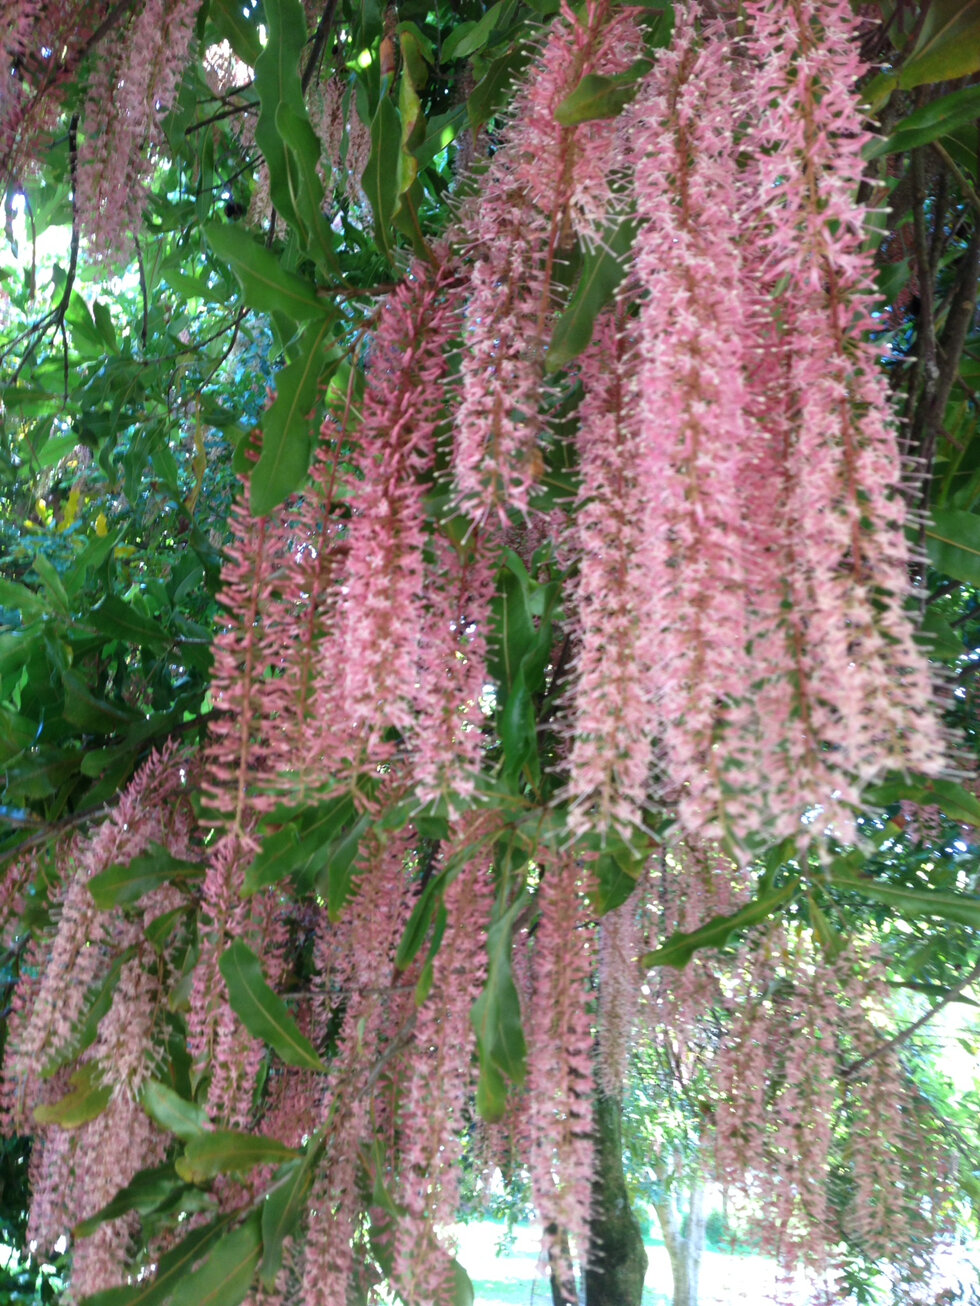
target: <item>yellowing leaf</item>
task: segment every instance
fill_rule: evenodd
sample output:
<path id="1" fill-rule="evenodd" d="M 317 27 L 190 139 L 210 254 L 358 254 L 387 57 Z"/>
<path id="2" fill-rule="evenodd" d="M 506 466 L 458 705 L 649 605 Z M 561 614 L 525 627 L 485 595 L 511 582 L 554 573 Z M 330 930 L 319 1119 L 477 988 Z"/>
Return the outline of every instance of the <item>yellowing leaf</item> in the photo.
<path id="1" fill-rule="evenodd" d="M 77 517 L 81 499 L 81 486 L 75 485 L 70 492 L 61 521 L 58 528 L 61 531 L 66 531 L 73 525 Z"/>

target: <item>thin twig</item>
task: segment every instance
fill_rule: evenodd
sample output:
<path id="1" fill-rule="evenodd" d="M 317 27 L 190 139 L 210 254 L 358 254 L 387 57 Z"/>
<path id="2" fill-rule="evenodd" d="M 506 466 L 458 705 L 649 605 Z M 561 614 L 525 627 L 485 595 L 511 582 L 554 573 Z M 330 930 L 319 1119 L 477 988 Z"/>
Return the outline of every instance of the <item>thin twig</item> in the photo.
<path id="1" fill-rule="evenodd" d="M 327 0 L 311 44 L 309 57 L 302 74 L 301 81 L 302 90 L 305 93 L 319 64 L 329 32 L 332 27 L 337 6 L 337 0 Z"/>
<path id="2" fill-rule="evenodd" d="M 980 196 L 945 148 L 939 141 L 933 141 L 930 146 L 939 156 L 955 178 L 965 200 L 980 216 Z"/>
<path id="3" fill-rule="evenodd" d="M 140 335 L 141 348 L 145 353 L 148 336 L 148 291 L 142 252 L 138 236 L 134 235 L 134 242 L 136 251 L 139 277 L 139 283 L 142 300 L 142 321 Z"/>
<path id="4" fill-rule="evenodd" d="M 205 127 L 241 113 L 251 113 L 256 111 L 257 105 L 247 102 L 239 105 L 232 105 L 216 112 L 206 118 L 197 121 L 185 129 L 185 136 L 189 136 Z"/>
<path id="5" fill-rule="evenodd" d="M 847 1079 L 853 1077 L 860 1068 L 897 1047 L 903 1044 L 973 983 L 980 979 L 980 962 L 978 962 L 964 978 L 952 988 L 931 1008 L 909 1026 L 881 1044 L 871 1052 L 848 1065 L 842 1072 L 842 1078 Z"/>
<path id="6" fill-rule="evenodd" d="M 64 286 L 58 303 L 41 318 L 15 337 L 0 354 L 0 360 L 9 356 L 20 342 L 33 336 L 41 336 L 49 330 L 57 331 L 63 329 L 77 271 L 80 237 L 76 200 L 77 188 L 77 135 L 80 116 L 76 113 L 71 119 L 68 131 L 70 171 L 72 190 L 72 232 L 69 263 Z M 12 375 L 11 382 L 15 383 L 24 367 L 31 352 L 27 349 Z"/>

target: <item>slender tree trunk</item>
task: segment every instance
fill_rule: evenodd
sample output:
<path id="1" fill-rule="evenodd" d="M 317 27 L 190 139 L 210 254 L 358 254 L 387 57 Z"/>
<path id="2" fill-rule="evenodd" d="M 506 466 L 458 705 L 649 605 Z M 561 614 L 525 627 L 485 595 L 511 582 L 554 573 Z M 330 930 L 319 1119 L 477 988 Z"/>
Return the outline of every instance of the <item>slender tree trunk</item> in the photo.
<path id="1" fill-rule="evenodd" d="M 556 1233 L 548 1251 L 551 1293 L 553 1306 L 579 1306 L 579 1300 L 567 1231 L 561 1228 Z M 555 1226 L 550 1226 L 549 1233 L 553 1230 Z"/>
<path id="2" fill-rule="evenodd" d="M 641 1231 L 630 1205 L 622 1163 L 622 1108 L 620 1100 L 597 1094 L 595 1119 L 595 1176 L 592 1193 L 592 1248 L 585 1276 L 587 1306 L 640 1306 L 647 1263 Z"/>
<path id="3" fill-rule="evenodd" d="M 683 1233 L 683 1213 L 668 1194 L 654 1204 L 670 1261 L 674 1285 L 673 1306 L 698 1306 L 700 1267 L 705 1243 L 706 1215 L 704 1208 L 704 1192 L 702 1184 L 696 1179 L 689 1190 L 688 1229 Z"/>

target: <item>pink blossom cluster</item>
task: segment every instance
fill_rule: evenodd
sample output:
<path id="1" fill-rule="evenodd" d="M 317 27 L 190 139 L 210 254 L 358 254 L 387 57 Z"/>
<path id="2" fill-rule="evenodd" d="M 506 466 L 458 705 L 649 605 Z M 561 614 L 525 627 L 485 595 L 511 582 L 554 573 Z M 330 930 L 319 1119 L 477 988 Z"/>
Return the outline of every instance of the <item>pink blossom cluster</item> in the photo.
<path id="1" fill-rule="evenodd" d="M 516 98 L 508 141 L 495 155 L 477 196 L 462 215 L 460 233 L 471 257 L 460 369 L 460 391 L 455 411 L 454 473 L 459 499 L 476 519 L 504 515 L 511 509 L 527 514 L 532 490 L 544 468 L 541 442 L 546 430 L 545 352 L 553 316 L 554 280 L 567 230 L 576 227 L 591 241 L 610 201 L 610 147 L 616 130 L 610 121 L 566 127 L 556 121 L 555 111 L 587 73 L 615 74 L 627 69 L 638 48 L 635 21 L 626 11 L 615 16 L 608 0 L 589 0 L 580 22 L 566 5 L 551 29 L 533 73 Z"/>
<path id="2" fill-rule="evenodd" d="M 582 873 L 574 858 L 557 858 L 544 867 L 539 891 L 541 910 L 532 953 L 533 991 L 526 1016 L 528 1036 L 528 1162 L 535 1204 L 545 1229 L 545 1249 L 550 1253 L 561 1230 L 575 1238 L 580 1258 L 588 1258 L 593 1153 L 592 1106 L 594 1088 L 591 979 L 594 967 L 594 940 L 583 895 Z M 568 1267 L 559 1266 L 559 1273 L 568 1274 Z"/>
<path id="3" fill-rule="evenodd" d="M 737 40 L 721 22 L 701 20 L 695 5 L 679 11 L 675 43 L 659 59 L 626 116 L 621 156 L 631 169 L 639 223 L 627 288 L 642 299 L 629 344 L 620 342 L 620 375 L 636 396 L 619 410 L 617 445 L 601 453 L 610 431 L 609 327 L 583 359 L 579 435 L 583 475 L 578 505 L 580 660 L 570 791 L 585 817 L 603 827 L 638 820 L 653 791 L 653 764 L 668 778 L 684 828 L 744 849 L 753 838 L 798 834 L 802 817 L 848 839 L 864 785 L 894 768 L 936 771 L 943 764 L 927 666 L 905 609 L 910 581 L 894 422 L 875 350 L 862 336 L 871 324 L 871 262 L 864 241 L 865 212 L 855 205 L 865 134 L 854 85 L 861 72 L 850 5 L 759 0 L 748 7 L 746 32 Z M 619 663 L 628 657 L 637 683 L 625 685 Z M 608 630 L 613 632 L 613 654 L 597 655 Z"/>
<path id="4" fill-rule="evenodd" d="M 0 177 L 17 179 L 22 169 L 38 156 L 41 142 L 58 128 L 62 108 L 61 95 L 76 73 L 79 61 L 110 8 L 107 0 L 2 0 L 0 7 L 0 60 L 5 71 L 0 83 Z"/>
<path id="5" fill-rule="evenodd" d="M 645 520 L 637 509 L 644 496 L 642 445 L 634 415 L 639 398 L 635 350 L 622 321 L 610 313 L 598 324 L 595 340 L 579 363 L 584 395 L 579 408 L 578 440 L 582 487 L 571 533 L 581 556 L 574 611 L 579 634 L 570 762 L 573 820 L 581 826 L 628 826 L 642 807 L 648 788 L 654 719 L 649 687 L 653 671 L 647 621 L 649 582 L 644 563 Z"/>
<path id="6" fill-rule="evenodd" d="M 756 928 L 724 953 L 701 949 L 680 969 L 660 966 L 645 977 L 642 1017 L 649 1043 L 669 1069 L 674 1091 L 698 1102 L 702 1117 L 694 1139 L 708 1175 L 745 1201 L 759 1244 L 785 1268 L 803 1265 L 814 1284 L 820 1276 L 833 1285 L 839 1273 L 842 1232 L 871 1258 L 907 1268 L 941 1228 L 952 1181 L 935 1139 L 936 1129 L 884 1034 L 892 1002 L 882 957 L 872 944 L 854 942 L 838 948 L 790 922 L 775 919 Z M 641 889 L 640 915 L 648 924 L 647 946 L 662 946 L 678 931 L 688 933 L 712 918 L 733 913 L 753 895 L 752 877 L 712 847 L 687 840 L 652 863 Z M 928 1200 L 917 1178 L 923 1171 L 930 1175 Z"/>
<path id="7" fill-rule="evenodd" d="M 447 888 L 444 899 L 447 918 L 446 931 L 433 965 L 432 989 L 420 1008 L 414 1032 L 413 1056 L 399 1121 L 405 1140 L 401 1153 L 400 1198 L 406 1214 L 398 1223 L 394 1244 L 394 1281 L 407 1301 L 451 1300 L 453 1291 L 452 1264 L 439 1232 L 454 1222 L 457 1213 L 462 1145 L 475 1088 L 475 1039 L 470 1012 L 487 976 L 486 937 L 494 890 L 488 867 L 478 860 L 467 864 Z"/>
<path id="8" fill-rule="evenodd" d="M 18 986 L 8 1033 L 0 1097 L 5 1131 L 34 1134 L 31 1171 L 32 1203 L 28 1233 L 46 1253 L 76 1223 L 94 1214 L 140 1170 L 161 1163 L 168 1143 L 136 1101 L 140 1087 L 154 1072 L 165 1036 L 153 1019 L 161 1004 L 160 961 L 143 936 L 142 921 L 125 917 L 120 909 L 98 910 L 87 885 L 93 876 L 144 853 L 153 842 L 177 857 L 189 857 L 194 824 L 185 793 L 185 767 L 179 754 L 170 747 L 144 764 L 121 796 L 115 808 L 90 838 L 75 838 L 58 851 L 64 886 L 48 932 L 32 940 L 27 953 L 28 970 Z M 126 1272 L 135 1220 L 131 1216 L 103 1224 L 91 1238 L 80 1242 L 74 1256 L 73 1289 L 80 1297 L 118 1283 Z M 96 1089 L 102 1084 L 111 1091 L 104 1111 L 75 1130 L 34 1120 L 34 1108 L 52 1106 L 73 1091 L 72 1074 L 78 1072 Z M 84 1022 L 101 986 L 108 985 L 111 1001 L 94 1038 L 82 1041 Z M 163 888 L 147 906 L 149 912 L 174 906 L 172 890 Z M 118 977 L 112 986 L 113 963 L 118 965 Z"/>
<path id="9" fill-rule="evenodd" d="M 416 265 L 382 307 L 371 347 L 367 388 L 357 426 L 357 495 L 348 529 L 349 550 L 344 619 L 346 712 L 366 733 L 369 751 L 374 752 L 386 727 L 407 728 L 413 720 L 412 698 L 416 675 L 418 629 L 422 618 L 426 537 L 423 498 L 435 455 L 435 439 L 444 410 L 442 386 L 458 315 L 457 273 L 448 261 L 431 269 Z"/>
<path id="10" fill-rule="evenodd" d="M 123 252 L 131 231 L 138 230 L 143 204 L 143 180 L 152 163 L 148 154 L 159 138 L 159 117 L 172 106 L 190 49 L 200 0 L 148 0 L 131 17 L 121 35 L 116 31 L 112 47 L 101 50 L 92 77 L 84 115 L 84 138 L 79 151 L 75 200 L 78 217 L 93 257 L 110 260 Z"/>

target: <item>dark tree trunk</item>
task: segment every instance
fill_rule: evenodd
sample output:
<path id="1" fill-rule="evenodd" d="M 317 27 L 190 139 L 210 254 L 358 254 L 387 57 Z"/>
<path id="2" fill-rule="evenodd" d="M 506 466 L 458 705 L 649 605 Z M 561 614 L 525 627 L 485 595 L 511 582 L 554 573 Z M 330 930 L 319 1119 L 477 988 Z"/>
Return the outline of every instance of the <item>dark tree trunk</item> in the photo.
<path id="1" fill-rule="evenodd" d="M 547 1231 L 554 1236 L 548 1252 L 552 1301 L 553 1306 L 579 1306 L 579 1299 L 567 1232 L 563 1229 L 556 1232 L 553 1225 Z"/>
<path id="2" fill-rule="evenodd" d="M 683 1232 L 683 1212 L 669 1194 L 654 1203 L 671 1266 L 674 1285 L 673 1306 L 698 1306 L 699 1274 L 705 1242 L 706 1218 L 704 1207 L 704 1190 L 699 1180 L 695 1179 L 692 1187 L 688 1189 L 689 1199 L 687 1231 Z"/>
<path id="3" fill-rule="evenodd" d="M 622 1162 L 622 1109 L 620 1100 L 605 1097 L 601 1093 L 597 1095 L 595 1113 L 595 1176 L 592 1192 L 592 1248 L 585 1278 L 587 1306 L 640 1306 L 646 1269 L 648 1263 L 640 1228 L 629 1202 Z"/>

